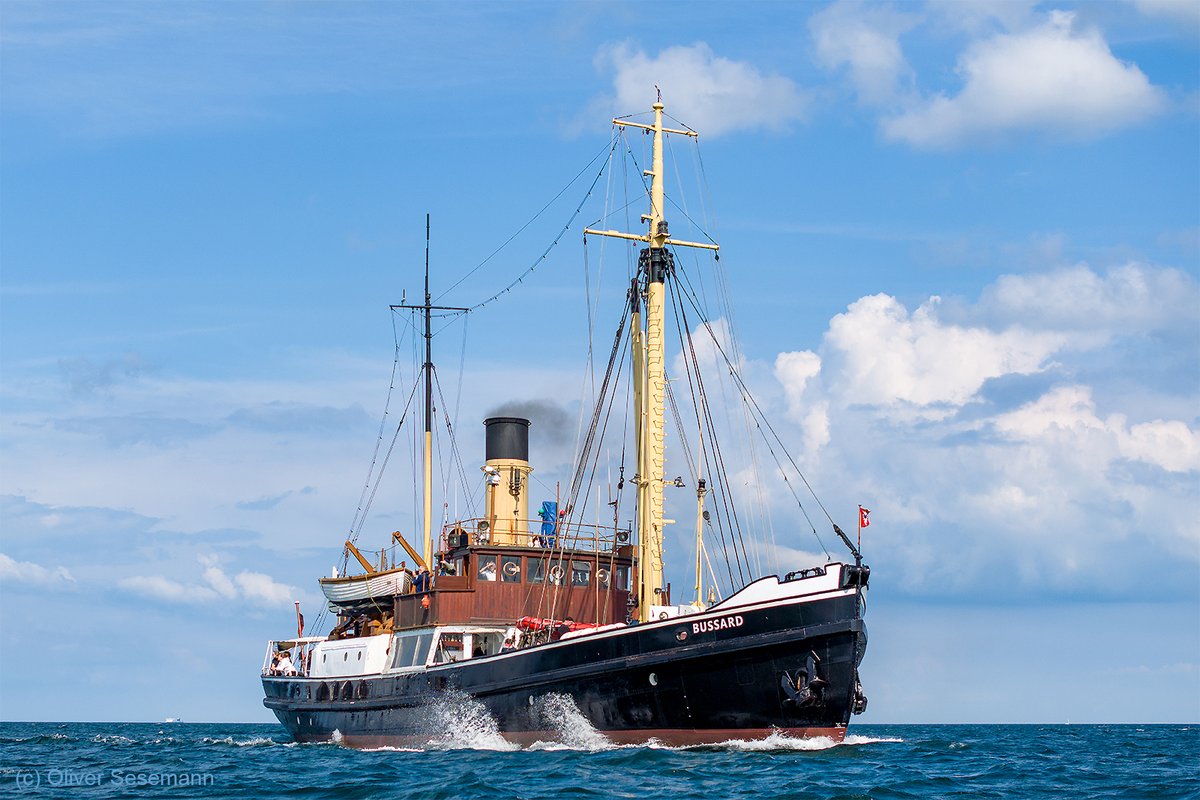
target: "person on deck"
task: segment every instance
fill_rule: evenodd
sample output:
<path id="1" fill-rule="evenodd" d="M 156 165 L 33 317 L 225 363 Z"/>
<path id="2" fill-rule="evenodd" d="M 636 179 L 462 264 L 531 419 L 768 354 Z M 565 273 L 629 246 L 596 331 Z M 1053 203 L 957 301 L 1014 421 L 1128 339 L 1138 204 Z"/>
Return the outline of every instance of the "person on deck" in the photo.
<path id="1" fill-rule="evenodd" d="M 571 631 L 574 624 L 573 618 L 568 616 L 562 622 L 555 626 L 552 632 L 551 641 L 559 641 L 563 635 Z"/>
<path id="2" fill-rule="evenodd" d="M 515 641 L 511 635 L 505 639 L 499 652 L 502 653 L 510 652 L 516 649 Z"/>
<path id="3" fill-rule="evenodd" d="M 279 674 L 291 676 L 296 674 L 296 670 L 290 658 L 290 651 L 284 651 L 281 655 L 277 667 Z"/>
<path id="4" fill-rule="evenodd" d="M 538 515 L 542 522 L 539 536 L 534 537 L 536 546 L 552 549 L 555 545 L 555 537 L 557 529 L 558 510 L 556 501 L 543 501 L 541 508 Z"/>
<path id="5" fill-rule="evenodd" d="M 430 575 L 427 569 L 422 566 L 417 573 L 413 584 L 415 593 L 424 593 L 430 590 Z"/>

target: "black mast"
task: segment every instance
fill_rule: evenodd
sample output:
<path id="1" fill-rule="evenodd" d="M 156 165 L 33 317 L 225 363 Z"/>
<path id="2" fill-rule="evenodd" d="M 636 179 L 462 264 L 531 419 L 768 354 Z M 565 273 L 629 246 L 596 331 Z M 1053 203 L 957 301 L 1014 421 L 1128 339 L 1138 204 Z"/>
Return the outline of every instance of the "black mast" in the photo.
<path id="1" fill-rule="evenodd" d="M 424 420 L 427 439 L 432 435 L 432 366 L 431 344 L 432 340 L 431 325 L 431 297 L 429 285 L 430 215 L 427 211 L 426 220 L 426 238 L 424 288 L 424 316 L 426 355 L 424 367 L 425 379 L 425 409 Z"/>
<path id="2" fill-rule="evenodd" d="M 430 242 L 430 213 L 426 214 L 426 239 L 424 285 L 424 302 L 420 305 L 403 304 L 391 305 L 391 309 L 405 309 L 422 312 L 424 319 L 425 361 L 423 369 L 425 381 L 424 394 L 424 517 L 423 556 L 426 564 L 432 567 L 432 503 L 431 499 L 432 485 L 432 439 L 433 405 L 432 396 L 433 386 L 432 337 L 431 323 L 433 311 L 464 313 L 469 312 L 469 308 L 433 306 L 431 297 L 429 256 Z"/>

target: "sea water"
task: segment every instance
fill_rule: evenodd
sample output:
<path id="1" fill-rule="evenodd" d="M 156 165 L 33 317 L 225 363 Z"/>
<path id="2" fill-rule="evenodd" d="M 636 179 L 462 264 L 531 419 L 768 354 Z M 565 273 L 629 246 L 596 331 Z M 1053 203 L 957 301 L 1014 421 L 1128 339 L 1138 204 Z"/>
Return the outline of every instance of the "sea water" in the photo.
<path id="1" fill-rule="evenodd" d="M 1200 798 L 1200 725 L 855 725 L 843 743 L 774 736 L 764 741 L 730 741 L 711 747 L 615 746 L 588 725 L 569 702 L 550 697 L 540 711 L 557 735 L 531 746 L 518 747 L 502 739 L 487 716 L 448 718 L 452 726 L 422 747 L 355 750 L 336 744 L 295 744 L 277 724 L 0 723 L 0 796 L 92 799 L 149 797 L 276 798 L 489 798 L 657 798 L 714 800 L 737 798 Z"/>

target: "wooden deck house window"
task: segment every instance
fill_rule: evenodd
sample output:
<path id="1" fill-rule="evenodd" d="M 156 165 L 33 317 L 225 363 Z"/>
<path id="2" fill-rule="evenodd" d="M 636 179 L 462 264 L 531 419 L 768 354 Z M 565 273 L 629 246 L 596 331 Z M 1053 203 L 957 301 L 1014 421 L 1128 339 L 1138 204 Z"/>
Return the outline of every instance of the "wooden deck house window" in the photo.
<path id="1" fill-rule="evenodd" d="M 546 559 L 531 557 L 526 558 L 527 566 L 527 581 L 531 583 L 545 583 L 545 577 Z"/>
<path id="2" fill-rule="evenodd" d="M 513 583 L 521 583 L 521 560 L 519 556 L 503 556 L 501 559 L 501 568 L 500 570 L 502 582 Z"/>
<path id="3" fill-rule="evenodd" d="M 497 560 L 495 555 L 481 555 L 478 560 L 479 567 L 477 573 L 477 579 L 487 581 L 497 581 L 498 577 Z"/>

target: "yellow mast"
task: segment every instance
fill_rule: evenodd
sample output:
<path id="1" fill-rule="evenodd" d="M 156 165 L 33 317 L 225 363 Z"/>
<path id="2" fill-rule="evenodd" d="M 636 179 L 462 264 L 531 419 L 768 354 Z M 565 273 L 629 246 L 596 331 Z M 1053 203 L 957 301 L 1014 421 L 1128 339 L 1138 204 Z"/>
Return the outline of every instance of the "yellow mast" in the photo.
<path id="1" fill-rule="evenodd" d="M 665 357 L 664 334 L 665 310 L 665 281 L 672 268 L 672 257 L 666 246 L 686 246 L 717 250 L 716 245 L 670 239 L 664 209 L 663 134 L 668 133 L 697 137 L 696 131 L 663 128 L 663 104 L 660 98 L 653 106 L 654 119 L 653 126 L 614 118 L 613 124 L 647 130 L 653 133 L 652 166 L 644 173 L 651 178 L 650 213 L 641 215 L 649 228 L 645 235 L 586 229 L 585 233 L 645 242 L 649 245 L 642 252 L 639 261 L 639 277 L 644 278 L 645 322 L 644 342 L 639 335 L 633 339 L 635 395 L 640 397 L 637 407 L 638 474 L 636 480 L 638 491 L 639 575 L 638 598 L 639 620 L 651 620 L 651 606 L 657 604 L 663 587 L 663 527 L 672 521 L 663 517 L 663 498 L 665 443 Z M 639 326 L 635 305 L 634 325 Z M 644 365 L 644 373 L 637 368 L 639 361 Z"/>
<path id="2" fill-rule="evenodd" d="M 630 290 L 631 316 L 631 353 L 633 398 L 635 426 L 636 477 L 638 496 L 638 531 L 646 531 L 646 507 L 642 499 L 642 486 L 640 480 L 646 473 L 643 443 L 646 416 L 645 393 L 645 346 L 638 280 L 634 279 Z M 638 592 L 639 608 L 645 605 L 644 588 L 647 584 L 643 577 L 649 561 L 646 545 L 646 537 L 639 534 L 637 549 L 638 571 Z"/>

